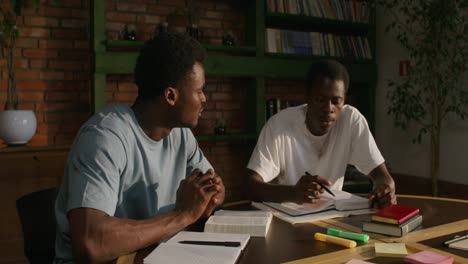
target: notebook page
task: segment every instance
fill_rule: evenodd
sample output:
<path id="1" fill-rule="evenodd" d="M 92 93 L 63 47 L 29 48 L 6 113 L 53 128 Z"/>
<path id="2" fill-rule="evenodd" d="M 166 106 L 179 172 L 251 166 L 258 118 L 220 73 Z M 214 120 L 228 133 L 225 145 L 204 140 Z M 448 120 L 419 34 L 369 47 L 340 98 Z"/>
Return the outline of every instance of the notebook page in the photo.
<path id="1" fill-rule="evenodd" d="M 174 263 L 208 264 L 234 264 L 239 256 L 241 252 L 240 248 L 216 246 L 206 246 L 172 243 L 162 243 L 144 259 L 144 264 Z"/>
<path id="2" fill-rule="evenodd" d="M 468 239 L 466 239 L 452 243 L 448 245 L 451 249 L 452 248 L 468 251 Z"/>

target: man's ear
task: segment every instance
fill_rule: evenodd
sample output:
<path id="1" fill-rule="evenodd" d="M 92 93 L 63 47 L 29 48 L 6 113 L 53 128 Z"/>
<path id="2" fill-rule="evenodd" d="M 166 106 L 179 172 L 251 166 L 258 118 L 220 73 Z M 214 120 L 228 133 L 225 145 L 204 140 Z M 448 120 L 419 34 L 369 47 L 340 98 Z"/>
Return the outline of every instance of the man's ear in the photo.
<path id="1" fill-rule="evenodd" d="M 178 97 L 178 93 L 177 89 L 176 89 L 172 87 L 169 87 L 165 89 L 164 93 L 164 97 L 166 101 L 169 105 L 173 106 L 176 104 Z"/>

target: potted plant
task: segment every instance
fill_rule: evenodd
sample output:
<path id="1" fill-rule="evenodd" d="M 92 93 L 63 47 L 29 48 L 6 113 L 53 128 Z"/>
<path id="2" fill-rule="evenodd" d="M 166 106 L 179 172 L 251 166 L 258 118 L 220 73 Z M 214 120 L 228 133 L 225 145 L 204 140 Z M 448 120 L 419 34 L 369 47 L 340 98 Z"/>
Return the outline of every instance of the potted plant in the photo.
<path id="1" fill-rule="evenodd" d="M 14 63 L 14 54 L 18 33 L 17 20 L 26 4 L 26 1 L 14 0 L 9 1 L 3 1 L 0 5 L 0 55 L 6 59 L 7 68 L 7 89 L 5 106 L 5 110 L 0 112 L 0 137 L 9 145 L 22 145 L 27 143 L 35 133 L 37 123 L 35 113 L 30 110 L 18 110 L 18 101 Z M 33 0 L 34 5 L 37 6 L 39 0 Z"/>
<path id="2" fill-rule="evenodd" d="M 443 121 L 451 114 L 463 119 L 467 116 L 466 107 L 468 100 L 468 93 L 461 83 L 461 78 L 467 69 L 468 53 L 468 0 L 379 0 L 377 1 L 391 17 L 392 21 L 386 26 L 386 31 L 395 30 L 397 41 L 408 51 L 411 62 L 409 76 L 399 80 L 390 80 L 388 84 L 391 89 L 388 95 L 390 102 L 388 113 L 393 115 L 396 126 L 405 129 L 410 125 L 416 126 L 419 131 L 413 142 L 421 142 L 422 136 L 428 134 L 430 141 L 430 171 L 432 183 L 432 192 L 434 196 L 438 196 L 438 179 L 440 159 L 440 138 L 444 125 Z"/>

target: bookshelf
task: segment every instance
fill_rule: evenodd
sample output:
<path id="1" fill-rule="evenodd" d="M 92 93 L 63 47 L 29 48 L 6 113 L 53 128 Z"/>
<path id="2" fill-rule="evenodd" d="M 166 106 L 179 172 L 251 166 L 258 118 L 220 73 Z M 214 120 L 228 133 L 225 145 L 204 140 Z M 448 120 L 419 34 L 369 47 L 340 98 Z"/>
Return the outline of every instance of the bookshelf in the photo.
<path id="1" fill-rule="evenodd" d="M 350 89 L 350 96 L 357 107 L 366 116 L 372 131 L 374 127 L 374 101 L 377 70 L 375 60 L 375 24 L 344 20 L 300 14 L 290 14 L 282 12 L 268 12 L 270 3 L 280 2 L 280 0 L 257 0 L 253 1 L 241 1 L 244 6 L 247 24 L 245 35 L 246 46 L 203 45 L 210 53 L 205 63 L 205 69 L 208 77 L 236 77 L 249 79 L 247 110 L 248 115 L 247 120 L 248 131 L 240 134 L 229 134 L 221 136 L 209 135 L 204 135 L 196 137 L 202 141 L 255 140 L 267 117 L 265 90 L 266 80 L 273 79 L 304 80 L 310 63 L 314 60 L 326 58 L 333 58 L 343 63 L 349 71 L 351 80 Z M 345 34 L 355 36 L 366 37 L 369 43 L 371 58 L 361 59 L 346 57 L 312 56 L 313 55 L 271 53 L 267 52 L 266 28 L 274 28 L 282 30 L 293 30 L 305 32 L 320 32 L 330 34 Z M 111 40 L 106 39 L 106 18 L 105 1 L 93 1 L 93 5 L 94 69 L 94 112 L 105 106 L 106 74 L 125 74 L 132 73 L 135 60 L 137 55 L 136 50 L 144 44 L 139 41 Z M 336 3 L 341 2 L 351 4 L 354 0 L 321 0 Z M 289 0 L 299 5 L 306 0 Z M 369 8 L 369 15 L 372 21 L 374 10 Z"/>

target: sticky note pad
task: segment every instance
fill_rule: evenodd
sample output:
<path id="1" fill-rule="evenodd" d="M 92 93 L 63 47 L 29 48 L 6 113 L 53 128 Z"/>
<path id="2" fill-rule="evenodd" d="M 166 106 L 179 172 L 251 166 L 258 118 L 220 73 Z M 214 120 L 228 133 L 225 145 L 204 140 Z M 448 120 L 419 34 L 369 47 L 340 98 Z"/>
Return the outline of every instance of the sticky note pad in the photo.
<path id="1" fill-rule="evenodd" d="M 408 253 L 406 247 L 404 243 L 374 243 L 375 251 L 376 256 L 389 257 L 405 257 Z"/>
<path id="2" fill-rule="evenodd" d="M 445 256 L 433 252 L 427 251 L 422 251 L 411 255 L 409 255 L 404 258 L 405 262 L 411 263 L 414 264 L 452 264 L 454 260 L 453 257 Z"/>

